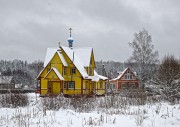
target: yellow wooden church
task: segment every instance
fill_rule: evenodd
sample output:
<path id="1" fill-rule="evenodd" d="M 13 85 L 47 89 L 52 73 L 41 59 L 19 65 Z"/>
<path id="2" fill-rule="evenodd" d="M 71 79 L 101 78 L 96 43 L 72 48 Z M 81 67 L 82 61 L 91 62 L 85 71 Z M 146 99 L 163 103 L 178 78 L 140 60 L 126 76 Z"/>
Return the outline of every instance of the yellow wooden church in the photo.
<path id="1" fill-rule="evenodd" d="M 103 76 L 97 74 L 95 70 L 96 66 L 94 57 L 93 48 L 89 47 L 73 47 L 73 40 L 71 36 L 71 28 L 70 31 L 70 38 L 68 39 L 69 45 L 69 47 L 61 46 L 60 44 L 59 48 L 48 48 L 47 51 L 44 63 L 44 68 L 40 73 L 38 76 L 38 79 L 40 87 L 40 96 L 48 96 L 62 94 L 69 96 L 76 95 L 103 95 L 105 94 L 106 86 L 106 82 L 107 78 Z"/>

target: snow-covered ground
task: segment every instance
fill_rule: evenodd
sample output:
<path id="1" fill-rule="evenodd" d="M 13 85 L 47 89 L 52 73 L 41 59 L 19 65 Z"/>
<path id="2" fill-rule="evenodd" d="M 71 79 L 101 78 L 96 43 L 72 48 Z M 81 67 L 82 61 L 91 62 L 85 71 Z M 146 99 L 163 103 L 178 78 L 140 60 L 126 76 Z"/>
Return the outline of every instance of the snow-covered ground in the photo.
<path id="1" fill-rule="evenodd" d="M 89 112 L 75 112 L 72 108 L 66 109 L 61 109 L 53 111 L 54 110 L 48 110 L 44 109 L 40 100 L 41 98 L 36 96 L 35 94 L 29 94 L 29 99 L 30 103 L 29 106 L 24 107 L 12 108 L 0 108 L 0 127 L 95 127 L 93 126 L 102 127 L 138 127 L 136 126 L 145 127 L 180 127 L 180 104 L 172 105 L 164 102 L 160 102 L 152 104 L 148 104 L 139 106 L 129 106 L 125 108 L 115 108 L 117 109 L 112 108 L 105 110 L 96 109 L 96 110 Z"/>

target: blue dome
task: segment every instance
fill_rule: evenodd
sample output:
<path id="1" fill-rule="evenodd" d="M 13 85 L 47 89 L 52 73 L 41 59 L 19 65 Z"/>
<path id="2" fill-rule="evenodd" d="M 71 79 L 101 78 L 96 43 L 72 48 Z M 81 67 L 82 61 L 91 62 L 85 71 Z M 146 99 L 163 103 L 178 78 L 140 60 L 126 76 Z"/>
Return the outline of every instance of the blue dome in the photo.
<path id="1" fill-rule="evenodd" d="M 69 39 L 68 37 L 68 42 L 70 43 L 74 43 L 72 42 L 74 41 L 72 37 L 70 37 Z"/>

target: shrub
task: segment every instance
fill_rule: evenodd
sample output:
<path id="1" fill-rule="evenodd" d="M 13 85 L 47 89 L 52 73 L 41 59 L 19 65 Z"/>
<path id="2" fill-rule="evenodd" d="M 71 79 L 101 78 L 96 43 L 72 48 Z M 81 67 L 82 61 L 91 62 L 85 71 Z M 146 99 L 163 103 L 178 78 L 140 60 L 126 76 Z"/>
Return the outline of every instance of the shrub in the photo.
<path id="1" fill-rule="evenodd" d="M 14 108 L 19 107 L 23 107 L 28 105 L 28 103 L 29 103 L 27 94 L 23 94 L 19 93 L 18 94 L 8 93 L 9 94 L 4 94 L 0 95 L 0 105 L 3 107 Z"/>

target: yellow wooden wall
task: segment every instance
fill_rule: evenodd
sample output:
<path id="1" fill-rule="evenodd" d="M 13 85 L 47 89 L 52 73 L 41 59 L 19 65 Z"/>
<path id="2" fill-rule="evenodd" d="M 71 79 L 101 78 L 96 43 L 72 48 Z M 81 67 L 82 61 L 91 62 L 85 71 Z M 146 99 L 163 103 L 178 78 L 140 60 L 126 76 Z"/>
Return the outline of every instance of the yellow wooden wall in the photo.
<path id="1" fill-rule="evenodd" d="M 77 94 L 91 94 L 92 88 L 92 86 L 93 82 L 89 80 L 84 80 L 79 72 L 76 67 L 76 74 L 71 74 L 70 71 L 71 68 L 75 67 L 71 60 L 68 57 L 64 51 L 61 52 L 64 57 L 65 58 L 68 65 L 66 68 L 66 75 L 64 75 L 64 67 L 61 60 L 60 59 L 57 53 L 54 56 L 50 62 L 45 68 L 41 75 L 40 74 L 41 91 L 41 95 L 45 95 L 47 93 L 48 85 L 48 81 L 52 81 L 52 92 L 53 94 L 57 94 L 60 93 L 60 89 L 62 86 L 63 90 L 63 93 L 66 94 L 70 95 Z M 56 68 L 62 75 L 64 77 L 64 81 L 75 81 L 75 89 L 64 89 L 64 85 L 62 81 L 59 81 L 57 77 L 54 72 L 50 72 L 46 79 L 44 79 L 45 76 L 52 67 Z M 96 65 L 95 64 L 94 55 L 92 51 L 91 58 L 90 66 L 88 67 L 84 68 L 88 71 L 88 75 L 90 71 L 89 70 L 91 66 L 92 69 L 93 76 L 94 74 L 94 70 Z M 101 89 L 105 89 L 105 81 L 100 81 L 95 83 L 96 85 L 95 89 L 100 89 L 100 82 L 104 83 L 103 84 L 103 88 Z M 95 91 L 101 94 L 105 94 L 105 90 L 97 90 Z M 54 75 L 54 78 L 52 78 L 52 75 Z M 86 85 L 87 86 L 87 90 L 86 87 Z M 62 82 L 61 84 L 59 83 Z M 87 82 L 87 85 L 86 84 Z M 84 90 L 81 90 L 82 89 Z"/>
<path id="2" fill-rule="evenodd" d="M 47 92 L 48 88 L 46 87 L 48 87 L 47 83 L 48 85 L 48 80 L 46 80 L 43 78 L 40 79 L 41 87 L 41 92 L 40 90 L 41 95 L 45 95 Z"/>
<path id="3" fill-rule="evenodd" d="M 81 86 L 82 82 L 81 77 L 73 77 L 73 75 L 71 79 L 71 75 L 68 79 L 67 77 L 65 81 L 75 81 L 75 89 L 67 89 L 69 90 L 65 89 L 64 90 L 63 93 L 66 94 L 70 95 L 75 94 L 81 94 Z M 64 88 L 64 84 L 63 87 Z"/>

